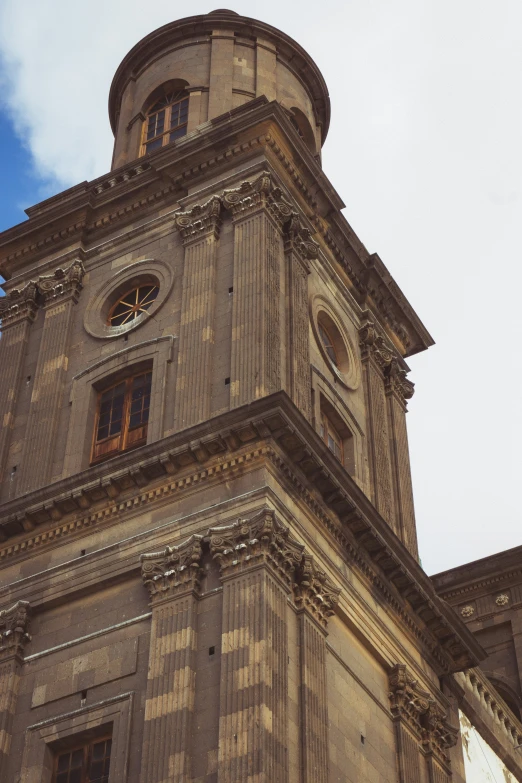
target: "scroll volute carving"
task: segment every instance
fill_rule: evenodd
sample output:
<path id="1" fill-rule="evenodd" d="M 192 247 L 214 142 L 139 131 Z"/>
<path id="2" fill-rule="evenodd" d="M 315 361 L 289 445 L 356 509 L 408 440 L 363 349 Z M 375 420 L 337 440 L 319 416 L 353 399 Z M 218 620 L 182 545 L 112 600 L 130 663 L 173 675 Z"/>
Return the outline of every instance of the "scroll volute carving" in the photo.
<path id="1" fill-rule="evenodd" d="M 148 590 L 153 603 L 193 591 L 198 591 L 203 574 L 203 570 L 201 566 L 202 550 L 202 535 L 192 535 L 188 540 L 177 546 L 167 546 L 164 550 L 154 553 L 144 554 L 140 557 L 143 581 Z"/>
<path id="2" fill-rule="evenodd" d="M 273 511 L 264 510 L 251 519 L 239 520 L 231 526 L 216 527 L 209 530 L 210 550 L 213 556 L 219 563 L 222 575 L 234 574 L 264 564 L 268 566 L 288 585 L 292 584 L 296 570 L 301 562 L 304 547 L 291 537 L 288 529 L 277 518 Z"/>
<path id="3" fill-rule="evenodd" d="M 272 183 L 269 173 L 263 172 L 259 177 L 252 181 L 246 181 L 241 184 L 239 188 L 224 191 L 222 195 L 223 206 L 232 212 L 233 217 L 242 216 L 259 208 L 266 206 L 269 194 L 272 188 Z"/>
<path id="4" fill-rule="evenodd" d="M 398 664 L 391 671 L 389 675 L 389 695 L 392 715 L 408 724 L 421 741 L 425 750 L 433 752 L 446 763 L 450 762 L 447 750 L 456 744 L 459 731 L 449 723 L 445 712 L 433 698 L 430 693 L 419 688 L 418 682 L 412 675 L 404 664 Z"/>
<path id="5" fill-rule="evenodd" d="M 3 328 L 12 323 L 23 319 L 34 320 L 37 308 L 36 300 L 37 292 L 37 282 L 31 281 L 19 289 L 14 289 L 7 293 L 5 297 L 0 298 L 0 316 Z"/>
<path id="6" fill-rule="evenodd" d="M 67 269 L 58 268 L 52 275 L 43 276 L 39 277 L 37 284 L 38 292 L 44 297 L 46 304 L 51 304 L 60 299 L 70 297 L 77 302 L 82 286 L 82 281 L 85 274 L 85 269 L 83 263 L 78 260 L 72 263 Z"/>
<path id="7" fill-rule="evenodd" d="M 292 212 L 288 221 L 285 226 L 286 244 L 286 250 L 293 249 L 303 262 L 317 258 L 319 250 L 319 245 L 313 240 L 311 231 L 304 226 L 302 221 L 296 212 Z"/>
<path id="8" fill-rule="evenodd" d="M 0 611 L 0 659 L 13 655 L 22 656 L 25 645 L 31 638 L 28 632 L 30 611 L 30 605 L 28 601 L 20 600 L 8 609 Z"/>
<path id="9" fill-rule="evenodd" d="M 396 359 L 392 359 L 390 363 L 385 368 L 385 377 L 386 391 L 394 393 L 402 400 L 408 400 L 412 398 L 414 393 L 414 383 L 408 379 L 406 371 L 400 367 L 399 363 Z"/>
<path id="10" fill-rule="evenodd" d="M 340 589 L 336 588 L 325 572 L 319 569 L 313 558 L 310 554 L 304 554 L 299 568 L 296 574 L 296 581 L 294 585 L 294 600 L 297 608 L 307 610 L 319 624 L 326 628 L 329 617 L 333 615 L 339 599 Z"/>
<path id="11" fill-rule="evenodd" d="M 219 235 L 221 224 L 221 199 L 216 196 L 212 196 L 204 205 L 196 205 L 188 211 L 175 213 L 175 224 L 182 236 L 184 243 L 197 240 L 206 236 L 211 236 L 217 239 Z"/>

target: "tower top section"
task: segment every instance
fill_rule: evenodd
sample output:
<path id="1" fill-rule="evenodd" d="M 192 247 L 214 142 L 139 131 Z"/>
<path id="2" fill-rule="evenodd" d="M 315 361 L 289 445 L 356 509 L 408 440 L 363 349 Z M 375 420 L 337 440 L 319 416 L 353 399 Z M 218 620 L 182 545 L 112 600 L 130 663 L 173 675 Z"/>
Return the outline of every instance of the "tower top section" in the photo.
<path id="1" fill-rule="evenodd" d="M 293 125 L 314 155 L 318 157 L 327 134 L 330 120 L 330 102 L 326 83 L 315 62 L 296 41 L 272 26 L 225 9 L 218 9 L 208 14 L 189 17 L 167 24 L 142 39 L 126 56 L 116 71 L 109 94 L 109 116 L 115 139 L 113 169 L 187 134 L 209 121 L 263 95 L 270 101 L 277 100 L 288 113 Z"/>

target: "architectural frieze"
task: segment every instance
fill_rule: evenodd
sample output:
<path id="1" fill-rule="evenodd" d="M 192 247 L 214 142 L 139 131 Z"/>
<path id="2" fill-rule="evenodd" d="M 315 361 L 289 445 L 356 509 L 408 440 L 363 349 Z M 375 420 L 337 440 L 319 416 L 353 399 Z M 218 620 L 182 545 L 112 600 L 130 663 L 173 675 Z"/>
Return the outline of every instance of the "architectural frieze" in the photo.
<path id="1" fill-rule="evenodd" d="M 20 600 L 7 609 L 0 611 L 0 659 L 13 655 L 22 656 L 25 645 L 31 638 L 28 632 L 29 624 L 30 603 L 28 601 Z"/>
<path id="2" fill-rule="evenodd" d="M 196 205 L 188 211 L 175 213 L 175 224 L 181 235 L 185 244 L 206 237 L 218 238 L 221 225 L 221 209 L 222 205 L 220 197 L 212 196 L 207 202 L 202 205 Z"/>
<path id="3" fill-rule="evenodd" d="M 144 554 L 140 556 L 143 583 L 147 588 L 153 602 L 163 598 L 171 598 L 187 592 L 198 591 L 203 573 L 201 566 L 202 548 L 202 536 L 194 535 L 178 546 L 168 546 L 160 552 Z"/>
<path id="4" fill-rule="evenodd" d="M 36 281 L 30 281 L 21 288 L 11 290 L 4 297 L 0 298 L 0 318 L 2 321 L 2 329 L 24 320 L 31 322 L 35 319 L 37 308 L 36 298 L 38 289 Z"/>

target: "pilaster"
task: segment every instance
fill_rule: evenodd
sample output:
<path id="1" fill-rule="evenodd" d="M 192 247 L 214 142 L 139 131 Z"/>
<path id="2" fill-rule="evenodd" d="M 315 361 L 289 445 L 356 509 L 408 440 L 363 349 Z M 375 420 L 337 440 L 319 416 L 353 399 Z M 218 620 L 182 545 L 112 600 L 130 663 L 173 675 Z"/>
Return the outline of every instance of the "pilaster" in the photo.
<path id="1" fill-rule="evenodd" d="M 338 601 L 339 591 L 323 571 L 317 567 L 311 555 L 304 554 L 294 587 L 294 600 L 298 611 L 300 654 L 300 727 L 302 783 L 328 783 L 329 754 L 328 741 L 328 712 L 326 670 L 326 642 L 328 618 L 334 613 L 334 607 Z"/>
<path id="2" fill-rule="evenodd" d="M 288 319 L 288 339 L 287 350 L 289 369 L 289 385 L 290 395 L 295 404 L 310 422 L 312 414 L 311 405 L 310 355 L 308 299 L 308 287 L 309 261 L 318 257 L 318 247 L 311 237 L 311 232 L 303 226 L 297 214 L 293 213 L 285 229 L 285 251 L 288 299 L 287 307 Z"/>
<path id="3" fill-rule="evenodd" d="M 212 349 L 214 342 L 214 327 L 216 264 L 217 246 L 221 221 L 221 203 L 219 198 L 213 197 L 203 205 L 197 205 L 187 212 L 176 213 L 175 223 L 182 236 L 185 250 L 182 297 L 182 304 L 176 388 L 176 402 L 175 423 L 176 429 L 183 429 L 206 419 L 210 416 Z"/>
<path id="4" fill-rule="evenodd" d="M 414 394 L 414 384 L 407 379 L 405 370 L 401 369 L 395 358 L 385 367 L 385 392 L 387 400 L 388 417 L 390 432 L 391 458 L 394 483 L 395 507 L 396 519 L 401 532 L 400 537 L 405 545 L 414 557 L 418 560 L 418 549 L 414 507 L 406 420 L 407 402 Z"/>
<path id="5" fill-rule="evenodd" d="M 390 451 L 390 436 L 384 382 L 384 373 L 393 356 L 371 322 L 367 322 L 359 332 L 368 424 L 368 450 L 373 504 L 400 538 L 400 531 L 397 526 L 393 489 L 393 481 Z"/>
<path id="6" fill-rule="evenodd" d="M 82 281 L 85 271 L 81 261 L 75 261 L 66 269 L 57 269 L 55 274 L 39 278 L 37 288 L 44 301 L 45 317 L 41 342 L 31 400 L 31 405 L 25 440 L 26 444 L 22 462 L 18 488 L 19 493 L 23 494 L 46 483 L 50 479 L 60 405 L 62 401 L 68 362 L 68 348 L 73 310 L 82 288 Z"/>
<path id="7" fill-rule="evenodd" d="M 5 780 L 6 764 L 10 751 L 13 720 L 16 710 L 25 643 L 31 638 L 27 632 L 29 617 L 29 601 L 19 601 L 7 610 L 0 611 L 0 780 Z"/>
<path id="8" fill-rule="evenodd" d="M 288 629 L 287 604 L 291 591 L 294 574 L 302 558 L 303 547 L 291 538 L 288 531 L 270 511 L 263 511 L 251 520 L 239 520 L 235 525 L 209 529 L 210 551 L 220 566 L 223 589 L 222 649 L 218 766 L 218 783 L 286 783 L 288 776 L 287 748 L 288 744 Z"/>
<path id="9" fill-rule="evenodd" d="M 281 267 L 283 255 L 282 228 L 293 212 L 278 188 L 274 188 L 269 175 L 265 173 L 252 182 L 244 182 L 238 189 L 225 191 L 222 197 L 223 205 L 232 212 L 234 224 L 234 294 L 232 320 L 232 346 L 230 406 L 234 408 L 276 391 L 282 387 L 281 374 Z"/>
<path id="10" fill-rule="evenodd" d="M 15 408 L 19 393 L 24 360 L 31 326 L 35 318 L 37 308 L 36 301 L 37 287 L 36 283 L 31 281 L 22 288 L 13 290 L 0 299 L 0 317 L 2 324 L 2 328 L 0 340 L 0 366 L 2 370 L 2 382 L 0 386 L 0 484 L 3 478 L 12 429 L 14 424 Z"/>
<path id="11" fill-rule="evenodd" d="M 191 768 L 189 752 L 195 694 L 197 631 L 197 606 L 201 574 L 201 536 L 194 535 L 181 545 L 141 556 L 143 581 L 150 594 L 152 614 L 149 661 L 140 783 L 185 783 L 190 780 Z"/>
<path id="12" fill-rule="evenodd" d="M 395 726 L 399 769 L 399 783 L 416 783 L 420 780 L 426 779 L 426 775 L 421 774 L 421 770 L 426 771 L 428 783 L 451 783 L 452 777 L 448 750 L 456 744 L 459 731 L 448 723 L 446 713 L 429 693 L 420 689 L 417 680 L 413 677 L 404 664 L 397 664 L 389 674 L 389 695 L 392 714 Z"/>

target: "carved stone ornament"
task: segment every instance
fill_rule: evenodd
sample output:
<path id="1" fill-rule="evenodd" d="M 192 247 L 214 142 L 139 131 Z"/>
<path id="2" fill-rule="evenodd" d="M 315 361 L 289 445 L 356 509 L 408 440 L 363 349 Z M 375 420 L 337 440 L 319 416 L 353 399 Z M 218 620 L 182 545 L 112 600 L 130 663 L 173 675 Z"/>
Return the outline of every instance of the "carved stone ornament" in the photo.
<path id="1" fill-rule="evenodd" d="M 304 547 L 291 537 L 288 529 L 278 520 L 273 511 L 263 510 L 251 519 L 239 520 L 232 525 L 212 528 L 208 531 L 211 554 L 219 563 L 223 575 L 227 575 L 245 570 L 263 564 L 270 566 L 279 577 L 290 586 L 294 580 L 294 575 L 302 560 Z"/>
<path id="2" fill-rule="evenodd" d="M 11 607 L 5 610 L 0 611 L 0 654 L 16 654 L 21 655 L 25 645 L 31 638 L 28 632 L 30 605 L 28 601 L 20 600 Z"/>
<path id="3" fill-rule="evenodd" d="M 148 590 L 152 600 L 170 597 L 193 590 L 198 590 L 203 573 L 201 566 L 202 548 L 201 544 L 203 536 L 194 535 L 178 546 L 168 546 L 160 552 L 144 554 L 140 557 L 143 581 Z"/>
<path id="4" fill-rule="evenodd" d="M 319 245 L 313 240 L 311 231 L 304 226 L 298 214 L 292 211 L 289 221 L 285 226 L 285 230 L 287 242 L 287 249 L 291 248 L 303 259 L 314 259 L 318 257 Z"/>
<path id="5" fill-rule="evenodd" d="M 294 600 L 297 608 L 307 609 L 312 616 L 322 625 L 326 627 L 329 617 L 334 614 L 334 610 L 339 600 L 340 589 L 336 588 L 325 572 L 318 568 L 312 556 L 308 554 L 304 554 L 299 568 L 296 574 L 296 581 L 294 585 Z"/>
<path id="6" fill-rule="evenodd" d="M 506 594 L 499 594 L 495 600 L 495 603 L 499 606 L 506 606 L 509 602 L 509 596 Z"/>
<path id="7" fill-rule="evenodd" d="M 3 328 L 13 323 L 23 319 L 34 320 L 37 307 L 36 301 L 37 289 L 37 285 L 34 281 L 30 281 L 20 289 L 14 289 L 7 293 L 5 297 L 0 298 L 0 316 Z"/>
<path id="8" fill-rule="evenodd" d="M 66 269 L 59 268 L 51 275 L 39 277 L 37 283 L 38 291 L 45 299 L 46 304 L 52 304 L 58 299 L 72 297 L 76 302 L 82 288 L 82 282 L 85 272 L 84 264 L 78 260 L 75 261 Z"/>
<path id="9" fill-rule="evenodd" d="M 359 334 L 361 350 L 363 359 L 372 358 L 383 370 L 394 358 L 394 354 L 386 344 L 384 338 L 378 332 L 375 326 L 372 322 L 368 321 L 360 329 Z"/>
<path id="10" fill-rule="evenodd" d="M 196 205 L 188 211 L 175 213 L 175 224 L 182 236 L 185 243 L 196 240 L 208 235 L 218 239 L 221 222 L 221 202 L 220 198 L 216 196 L 212 196 L 204 205 Z"/>
<path id="11" fill-rule="evenodd" d="M 390 363 L 385 368 L 386 390 L 397 394 L 401 399 L 405 400 L 412 399 L 414 392 L 414 383 L 407 379 L 407 374 L 405 370 L 401 368 L 397 360 L 393 358 Z"/>
<path id="12" fill-rule="evenodd" d="M 253 181 L 244 181 L 238 189 L 225 190 L 222 195 L 222 201 L 225 208 L 231 211 L 234 217 L 244 215 L 257 209 L 257 208 L 266 206 L 269 194 L 272 188 L 272 183 L 269 173 L 263 172 L 258 178 Z"/>
<path id="13" fill-rule="evenodd" d="M 458 737 L 458 730 L 447 722 L 447 715 L 429 693 L 420 689 L 417 681 L 408 670 L 405 664 L 396 664 L 389 674 L 389 696 L 392 714 L 396 720 L 400 720 L 407 724 L 422 743 L 426 752 L 432 752 L 439 756 L 442 761 L 448 764 L 449 758 L 446 751 L 455 745 Z"/>
<path id="14" fill-rule="evenodd" d="M 471 617 L 474 613 L 475 611 L 474 607 L 470 605 L 465 605 L 461 610 L 461 615 L 466 618 L 467 618 Z"/>

